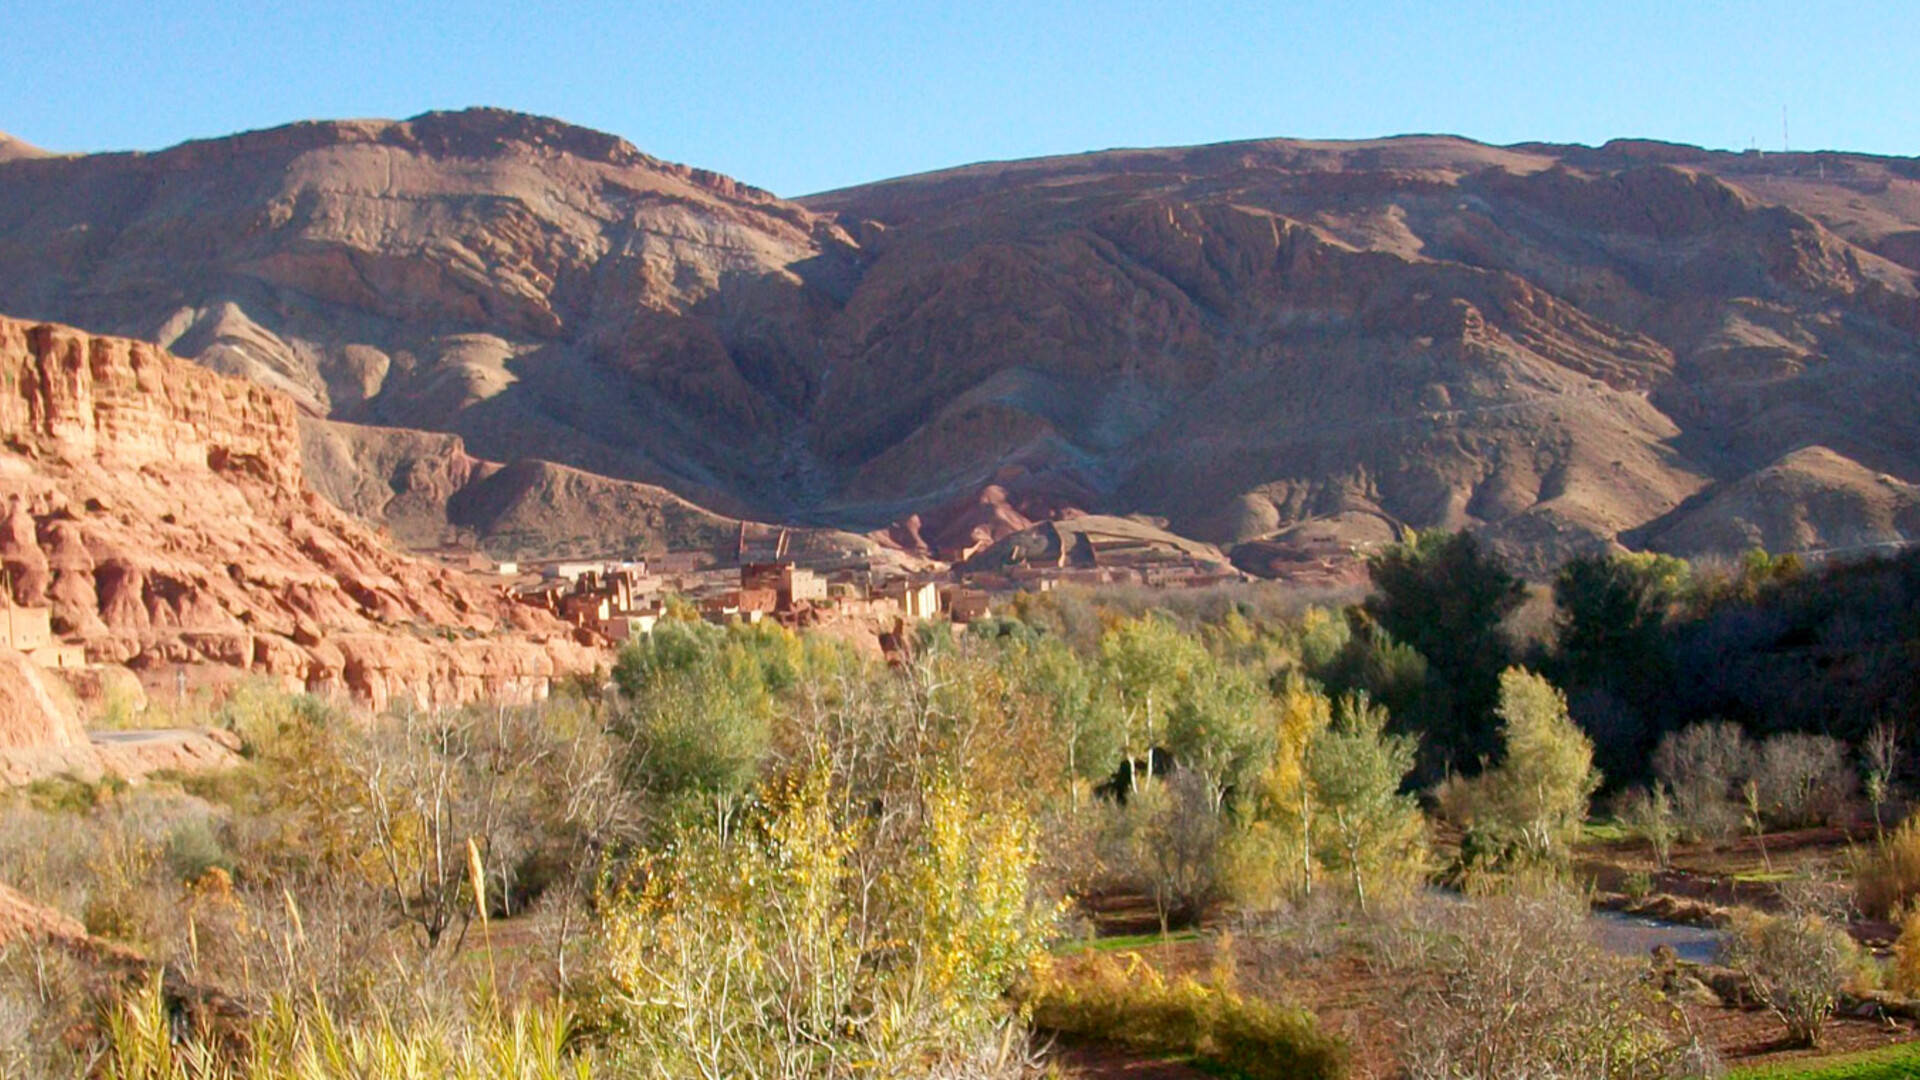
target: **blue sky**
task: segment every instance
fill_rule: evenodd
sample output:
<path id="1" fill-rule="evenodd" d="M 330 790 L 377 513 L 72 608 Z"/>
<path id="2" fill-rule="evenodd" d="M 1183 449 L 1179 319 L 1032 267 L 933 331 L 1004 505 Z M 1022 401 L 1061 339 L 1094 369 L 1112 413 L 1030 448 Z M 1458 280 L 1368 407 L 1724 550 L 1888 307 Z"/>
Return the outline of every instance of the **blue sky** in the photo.
<path id="1" fill-rule="evenodd" d="M 546 114 L 620 134 L 654 155 L 715 169 L 788 196 L 967 162 L 1126 146 L 1179 145 L 1268 136 L 1365 137 L 1408 132 L 1452 132 L 1492 142 L 1539 140 L 1597 143 L 1616 136 L 1642 136 L 1731 148 L 1780 146 L 1784 105 L 1794 147 L 1920 155 L 1920 3 L 1770 2 L 1382 3 L 882 2 L 559 3 L 420 0 L 219 3 L 212 0 L 0 0 L 0 129 L 52 150 L 144 149 L 306 118 L 409 115 L 482 103 Z"/>

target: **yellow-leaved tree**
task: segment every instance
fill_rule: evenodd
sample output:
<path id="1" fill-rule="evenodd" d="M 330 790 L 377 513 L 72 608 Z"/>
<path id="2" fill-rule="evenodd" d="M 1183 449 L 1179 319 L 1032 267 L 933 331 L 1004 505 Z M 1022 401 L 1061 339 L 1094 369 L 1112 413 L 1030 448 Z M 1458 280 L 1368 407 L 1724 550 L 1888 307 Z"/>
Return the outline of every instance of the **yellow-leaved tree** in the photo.
<path id="1" fill-rule="evenodd" d="M 1503 753 L 1500 762 L 1469 781 L 1457 782 L 1442 791 L 1441 802 L 1449 817 L 1479 833 L 1481 841 L 1510 856 L 1545 862 L 1562 860 L 1585 819 L 1591 796 L 1602 780 L 1593 763 L 1593 743 L 1570 719 L 1565 696 L 1543 677 L 1515 665 L 1500 674 L 1498 712 Z"/>
<path id="2" fill-rule="evenodd" d="M 1030 828 L 1020 813 L 982 814 L 962 788 L 936 781 L 921 789 L 910 829 L 881 828 L 820 769 L 767 786 L 740 827 L 685 829 L 651 858 L 639 887 L 605 900 L 605 944 L 618 1072 L 635 1076 L 780 1078 L 828 1075 L 907 1076 L 936 1063 L 960 1064 L 1007 1042 L 994 1034 L 1013 1024 L 1005 993 L 1041 951 L 1053 913 L 1033 900 L 1027 883 L 1037 857 Z"/>
<path id="3" fill-rule="evenodd" d="M 1332 703 L 1319 688 L 1296 673 L 1289 673 L 1277 690 L 1271 755 L 1252 785 L 1252 798 L 1244 804 L 1241 826 L 1232 839 L 1231 889 L 1244 900 L 1258 902 L 1284 895 L 1310 894 L 1317 872 L 1315 845 L 1316 795 L 1306 768 L 1307 753 L 1315 738 L 1332 724 Z"/>

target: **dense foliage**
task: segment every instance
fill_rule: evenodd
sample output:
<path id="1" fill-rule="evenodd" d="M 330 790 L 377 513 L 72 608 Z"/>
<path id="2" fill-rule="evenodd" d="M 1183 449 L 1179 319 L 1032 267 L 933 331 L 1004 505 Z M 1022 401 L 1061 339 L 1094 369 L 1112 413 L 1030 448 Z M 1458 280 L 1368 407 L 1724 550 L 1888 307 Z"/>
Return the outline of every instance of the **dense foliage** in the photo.
<path id="1" fill-rule="evenodd" d="M 1720 568 L 1637 554 L 1576 559 L 1555 580 L 1552 636 L 1523 647 L 1512 626 L 1526 589 L 1493 552 L 1467 537 L 1428 532 L 1375 557 L 1375 594 L 1347 608 L 1290 606 L 1268 590 L 1028 595 L 966 631 L 924 627 L 910 661 L 893 666 L 828 636 L 670 617 L 604 674 L 539 705 L 357 715 L 334 704 L 245 685 L 206 718 L 243 738 L 248 764 L 233 773 L 139 786 L 54 781 L 0 800 L 0 877 L 172 973 L 167 984 L 99 984 L 44 953 L 0 955 L 0 1026 L 30 1034 L 0 1043 L 10 1075 L 69 1075 L 96 1057 L 107 1076 L 588 1075 L 651 1077 L 1030 1076 L 1030 1030 L 1152 1043 L 1153 1050 L 1337 1076 L 1345 1052 L 1301 1010 L 1243 989 L 1224 972 L 1204 981 L 1085 964 L 1066 974 L 1044 959 L 1101 898 L 1139 897 L 1164 935 L 1229 909 L 1271 928 L 1321 909 L 1379 928 L 1419 905 L 1426 886 L 1560 876 L 1597 796 L 1666 864 L 1675 841 L 1751 835 L 1763 860 L 1766 829 L 1852 821 L 1862 803 L 1895 805 L 1920 701 L 1910 660 L 1920 639 L 1920 557 L 1814 571 L 1762 555 Z M 1643 994 L 1582 943 L 1524 958 L 1524 943 L 1569 921 L 1566 897 L 1492 888 L 1484 913 L 1369 943 L 1370 955 L 1418 954 L 1429 995 L 1413 1003 L 1464 1036 L 1408 1046 L 1420 1075 L 1478 1076 L 1518 1068 L 1660 1076 L 1691 1066 Z M 1797 1038 L 1816 1039 L 1850 954 L 1828 924 L 1809 918 L 1742 924 L 1735 960 Z M 1899 963 L 1919 971 L 1920 824 L 1905 824 L 1856 856 L 1862 906 L 1907 923 Z M 1554 996 L 1555 964 L 1607 991 L 1583 1000 Z M 1502 1014 L 1503 977 L 1534 1012 Z M 1569 1022 L 1548 1062 L 1526 1056 Z"/>

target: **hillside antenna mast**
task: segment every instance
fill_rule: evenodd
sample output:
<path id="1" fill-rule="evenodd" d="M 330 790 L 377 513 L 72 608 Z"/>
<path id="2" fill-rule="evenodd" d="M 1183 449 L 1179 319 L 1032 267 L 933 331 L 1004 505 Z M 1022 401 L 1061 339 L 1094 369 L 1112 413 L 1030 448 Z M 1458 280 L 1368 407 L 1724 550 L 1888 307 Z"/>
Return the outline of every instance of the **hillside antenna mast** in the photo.
<path id="1" fill-rule="evenodd" d="M 1784 104 L 1781 111 L 1782 121 L 1783 153 L 1790 152 L 1790 146 L 1788 120 L 1788 112 L 1787 108 Z"/>

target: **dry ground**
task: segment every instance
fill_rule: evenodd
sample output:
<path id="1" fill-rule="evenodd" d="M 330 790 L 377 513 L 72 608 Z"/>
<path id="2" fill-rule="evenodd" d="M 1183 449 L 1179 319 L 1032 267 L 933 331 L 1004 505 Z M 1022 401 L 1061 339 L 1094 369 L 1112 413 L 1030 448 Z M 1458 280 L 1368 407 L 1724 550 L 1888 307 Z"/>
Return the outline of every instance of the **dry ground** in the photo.
<path id="1" fill-rule="evenodd" d="M 1765 836 L 1765 857 L 1751 836 L 1718 843 L 1676 845 L 1671 870 L 1658 874 L 1644 844 L 1634 841 L 1605 841 L 1583 845 L 1575 864 L 1579 875 L 1601 889 L 1618 890 L 1629 873 L 1648 872 L 1659 891 L 1725 906 L 1776 907 L 1778 878 L 1789 875 L 1837 877 L 1849 866 L 1849 846 L 1872 843 L 1871 825 L 1864 830 L 1814 829 Z M 1262 966 L 1244 944 L 1240 950 L 1243 989 L 1288 1000 L 1312 1010 L 1327 1029 L 1345 1036 L 1354 1052 L 1354 1080 L 1390 1080 L 1399 1075 L 1396 1058 L 1401 1027 L 1397 1005 L 1413 987 L 1413 979 L 1376 970 L 1356 951 Z M 1781 1023 L 1766 1011 L 1685 1006 L 1687 1020 L 1734 1066 L 1762 1065 L 1852 1052 L 1920 1039 L 1920 1031 L 1910 1022 L 1843 1016 L 1831 1022 L 1827 1045 L 1816 1051 L 1781 1046 Z M 1069 1075 L 1095 1080 L 1182 1080 L 1207 1074 L 1178 1062 L 1141 1061 L 1106 1048 L 1062 1047 L 1056 1057 Z M 1166 972 L 1200 972 L 1209 966 L 1218 928 L 1210 926 L 1200 939 L 1143 944 L 1130 950 Z M 1102 936 L 1150 933 L 1158 928 L 1150 906 L 1134 897 L 1106 897 L 1088 905 Z M 1888 924 L 1862 920 L 1853 925 L 1855 936 L 1870 946 L 1884 947 L 1893 933 Z M 1066 971 L 1091 954 L 1079 954 L 1062 959 Z M 1263 966 L 1285 970 L 1282 978 L 1262 974 Z"/>

